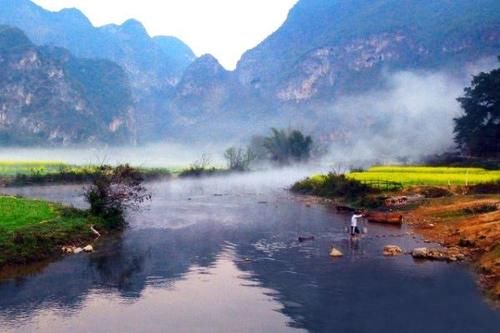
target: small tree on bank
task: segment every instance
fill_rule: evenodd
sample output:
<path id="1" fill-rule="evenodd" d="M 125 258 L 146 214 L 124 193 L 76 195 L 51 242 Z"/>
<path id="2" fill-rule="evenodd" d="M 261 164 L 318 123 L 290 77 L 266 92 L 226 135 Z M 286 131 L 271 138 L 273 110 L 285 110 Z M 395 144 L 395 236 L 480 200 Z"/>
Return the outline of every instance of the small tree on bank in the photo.
<path id="1" fill-rule="evenodd" d="M 309 136 L 304 136 L 303 133 L 297 130 L 279 130 L 275 128 L 272 128 L 272 135 L 265 138 L 263 144 L 268 153 L 271 160 L 272 161 L 278 164 L 283 165 L 300 162 L 306 162 L 310 159 L 313 146 L 313 139 Z"/>
<path id="2" fill-rule="evenodd" d="M 98 168 L 91 184 L 84 188 L 84 196 L 86 200 L 90 205 L 90 212 L 94 215 L 104 218 L 110 227 L 118 227 L 122 225 L 124 221 L 124 213 L 126 209 L 137 210 L 143 202 L 151 199 L 151 195 L 147 190 L 143 184 L 143 177 L 136 169 L 126 165 L 122 165 L 114 167 L 104 165 Z"/>
<path id="3" fill-rule="evenodd" d="M 471 86 L 464 89 L 465 93 L 464 96 L 457 99 L 460 103 L 464 111 L 464 115 L 455 119 L 455 140 L 459 147 L 462 151 L 473 156 L 488 157 L 498 157 L 500 154 L 500 67 L 488 73 L 481 73 L 473 78 Z"/>
<path id="4" fill-rule="evenodd" d="M 231 147 L 225 151 L 224 156 L 228 164 L 228 169 L 235 171 L 245 171 L 249 170 L 251 162 L 255 159 L 255 156 L 250 148 L 248 148 L 245 150 L 241 148 Z"/>

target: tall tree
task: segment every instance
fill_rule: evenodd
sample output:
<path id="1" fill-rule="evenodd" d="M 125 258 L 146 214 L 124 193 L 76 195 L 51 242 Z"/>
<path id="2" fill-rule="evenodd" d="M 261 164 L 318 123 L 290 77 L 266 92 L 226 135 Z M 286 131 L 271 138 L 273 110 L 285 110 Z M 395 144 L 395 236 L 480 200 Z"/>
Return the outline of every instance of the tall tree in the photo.
<path id="1" fill-rule="evenodd" d="M 460 103 L 465 113 L 460 117 L 455 119 L 455 140 L 459 147 L 463 152 L 473 156 L 488 157 L 496 157 L 500 156 L 500 67 L 488 73 L 483 72 L 472 78 L 471 86 L 464 89 L 465 95 L 457 99 Z"/>

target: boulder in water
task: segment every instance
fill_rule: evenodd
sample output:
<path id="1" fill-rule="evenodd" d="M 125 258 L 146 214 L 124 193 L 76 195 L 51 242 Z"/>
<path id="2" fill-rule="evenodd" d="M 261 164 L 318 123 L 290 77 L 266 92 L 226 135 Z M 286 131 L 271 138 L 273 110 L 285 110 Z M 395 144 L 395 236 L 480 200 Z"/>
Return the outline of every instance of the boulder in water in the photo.
<path id="1" fill-rule="evenodd" d="M 341 257 L 343 256 L 342 252 L 341 252 L 337 249 L 336 248 L 332 248 L 330 254 L 331 257 Z"/>
<path id="2" fill-rule="evenodd" d="M 402 254 L 402 250 L 399 246 L 393 245 L 387 245 L 384 247 L 383 254 L 386 256 L 396 256 Z"/>

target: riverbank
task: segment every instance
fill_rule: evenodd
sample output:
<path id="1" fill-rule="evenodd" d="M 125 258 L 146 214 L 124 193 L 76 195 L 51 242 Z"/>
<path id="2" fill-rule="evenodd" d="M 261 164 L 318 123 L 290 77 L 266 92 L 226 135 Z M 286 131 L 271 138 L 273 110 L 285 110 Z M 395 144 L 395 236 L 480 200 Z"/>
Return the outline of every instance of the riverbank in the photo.
<path id="1" fill-rule="evenodd" d="M 431 199 L 416 207 L 406 210 L 401 210 L 405 223 L 411 226 L 414 231 L 429 241 L 441 244 L 445 248 L 456 247 L 470 259 L 479 275 L 479 281 L 482 287 L 492 299 L 500 301 L 500 194 L 476 195 L 463 195 L 457 194 L 449 197 Z"/>
<path id="2" fill-rule="evenodd" d="M 89 244 L 97 237 L 91 227 L 103 234 L 108 233 L 109 229 L 104 220 L 91 215 L 86 211 L 80 210 L 41 200 L 26 199 L 22 197 L 6 196 L 0 196 L 0 268 L 11 265 L 22 264 L 43 260 L 61 255 L 63 246 L 84 246 Z"/>
<path id="3" fill-rule="evenodd" d="M 368 209 L 372 212 L 380 212 L 379 216 L 402 216 L 401 222 L 409 225 L 413 233 L 417 233 L 429 243 L 438 243 L 444 248 L 442 253 L 453 252 L 465 256 L 479 274 L 480 285 L 491 299 L 500 302 L 500 185 L 498 181 L 466 186 L 445 186 L 427 185 L 411 186 L 412 177 L 404 176 L 408 183 L 398 189 L 391 188 L 385 191 L 379 188 L 374 188 L 347 176 L 330 174 L 310 177 L 295 184 L 291 190 L 297 193 L 322 197 L 321 201 L 332 204 L 342 211 L 350 211 L 356 209 Z M 433 178 L 443 182 L 446 176 L 437 175 Z M 394 169 L 401 179 L 402 169 Z M 421 171 L 429 172 L 429 168 Z"/>

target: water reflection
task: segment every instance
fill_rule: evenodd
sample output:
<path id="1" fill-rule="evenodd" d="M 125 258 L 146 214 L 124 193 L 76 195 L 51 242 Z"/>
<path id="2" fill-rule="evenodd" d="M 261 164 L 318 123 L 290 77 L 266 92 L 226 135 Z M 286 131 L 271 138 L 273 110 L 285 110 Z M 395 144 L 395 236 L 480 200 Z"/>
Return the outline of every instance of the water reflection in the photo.
<path id="1" fill-rule="evenodd" d="M 438 332 L 493 332 L 500 323 L 499 313 L 489 308 L 483 301 L 466 267 L 454 264 L 434 263 L 416 264 L 410 257 L 384 258 L 381 252 L 384 245 L 391 243 L 407 249 L 422 244 L 404 234 L 406 230 L 370 225 L 368 233 L 355 245 L 343 231 L 349 217 L 336 215 L 329 207 L 315 205 L 308 207 L 282 189 L 287 181 L 270 176 L 261 178 L 210 179 L 205 181 L 179 181 L 153 184 L 154 200 L 148 209 L 129 216 L 130 228 L 120 237 L 96 244 L 97 252 L 90 255 L 77 255 L 49 265 L 42 272 L 0 283 L 0 326 L 8 332 L 82 332 L 249 331 L 276 332 L 303 329 L 314 332 L 365 332 L 369 331 Z M 31 194 L 40 197 L 46 195 L 67 200 L 76 189 L 70 187 L 61 187 L 53 192 L 32 187 Z M 336 260 L 328 256 L 332 244 L 346 255 Z M 315 241 L 298 242 L 297 237 L 314 234 Z"/>

